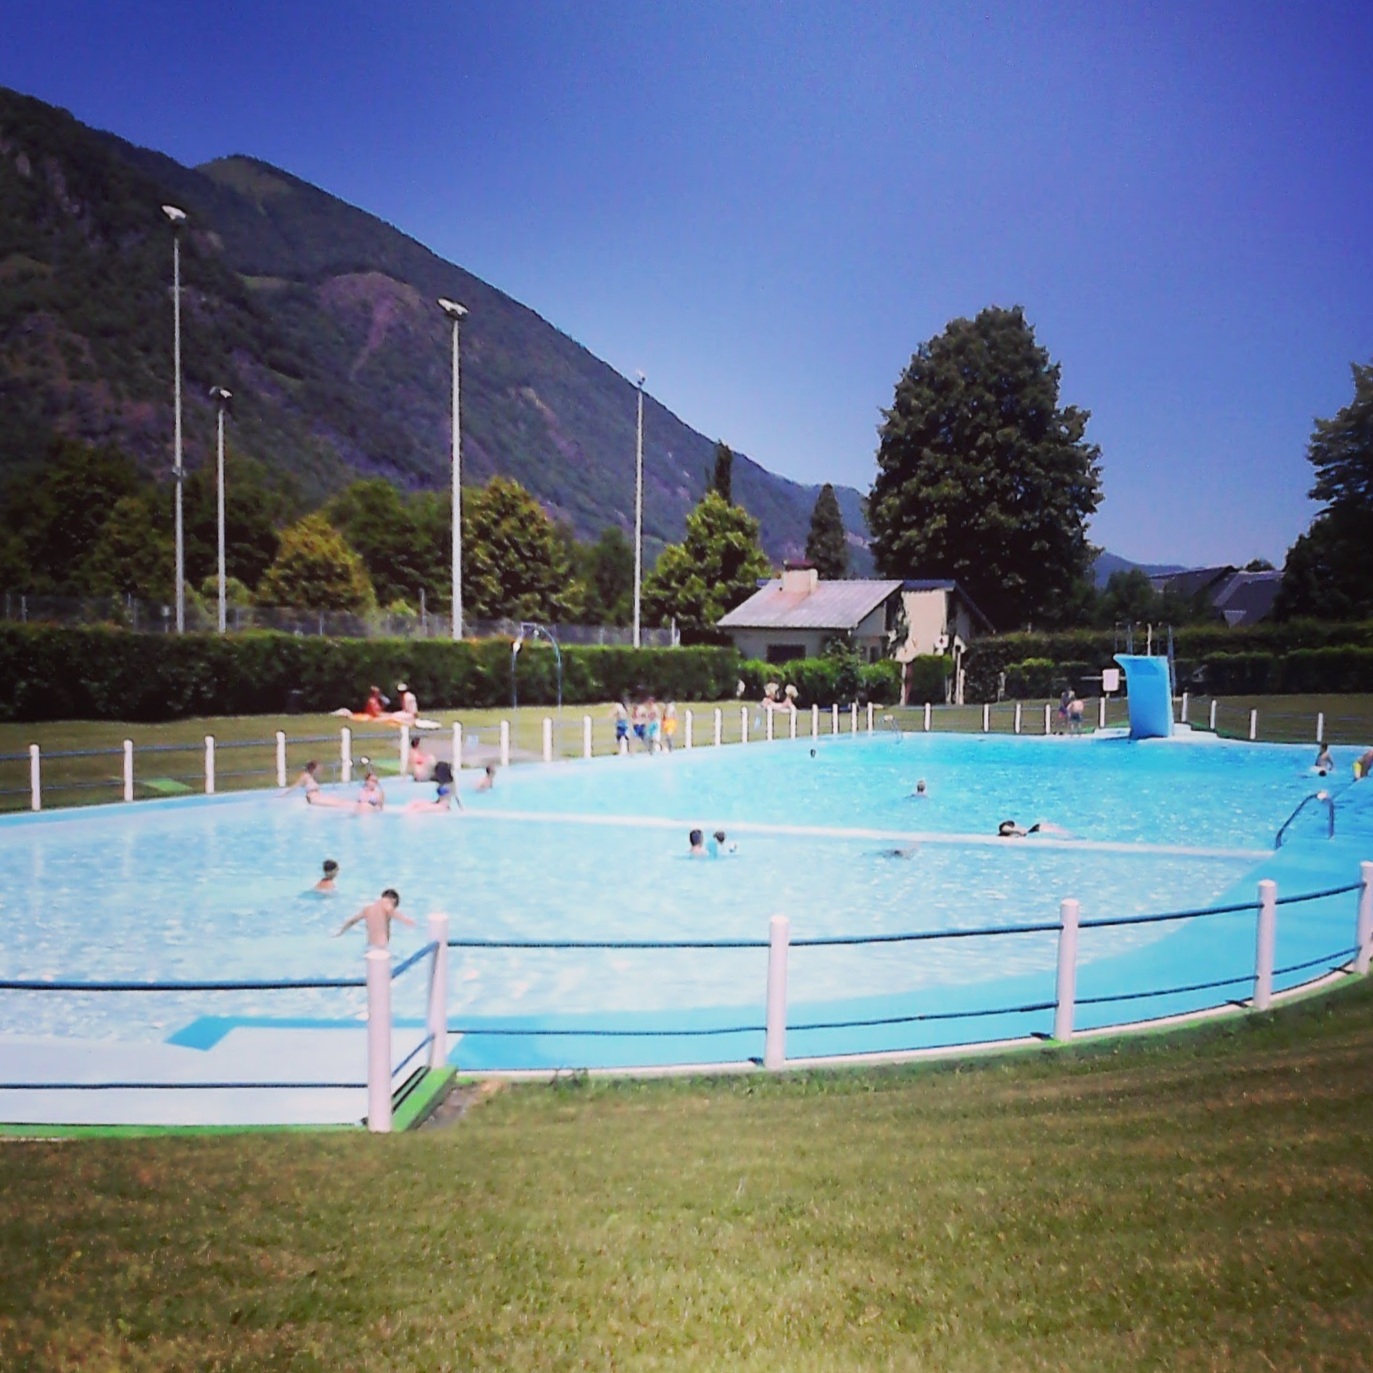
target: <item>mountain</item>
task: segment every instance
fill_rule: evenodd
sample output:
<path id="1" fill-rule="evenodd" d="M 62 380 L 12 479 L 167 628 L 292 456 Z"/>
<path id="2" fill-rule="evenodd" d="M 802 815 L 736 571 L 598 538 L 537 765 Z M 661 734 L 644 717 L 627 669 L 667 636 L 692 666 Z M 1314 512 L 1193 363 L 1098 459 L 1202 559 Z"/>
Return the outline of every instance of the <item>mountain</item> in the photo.
<path id="1" fill-rule="evenodd" d="M 1103 550 L 1092 564 L 1092 575 L 1094 583 L 1098 588 L 1104 588 L 1113 572 L 1139 570 L 1150 576 L 1176 573 L 1185 570 L 1184 565 L 1168 564 L 1138 564 Z"/>
<path id="2" fill-rule="evenodd" d="M 613 524 L 632 529 L 636 399 L 634 385 L 527 307 L 373 216 L 275 167 L 242 155 L 191 168 L 78 123 L 69 113 L 0 87 L 0 476 L 40 457 L 53 433 L 123 447 L 154 472 L 168 473 L 172 460 L 172 233 L 158 207 L 168 202 L 188 212 L 181 248 L 185 450 L 188 468 L 212 459 L 214 417 L 207 392 L 220 385 L 235 393 L 229 439 L 313 504 L 359 475 L 382 475 L 406 489 L 446 487 L 451 446 L 451 334 L 435 298 L 457 298 L 471 311 L 461 333 L 463 481 L 481 484 L 496 472 L 517 478 L 584 539 Z M 645 532 L 649 546 L 679 539 L 713 462 L 714 443 L 650 397 L 645 398 Z M 788 481 L 737 453 L 733 476 L 734 497 L 761 521 L 763 546 L 775 560 L 802 553 L 818 488 Z M 837 487 L 858 575 L 872 568 L 858 491 Z"/>

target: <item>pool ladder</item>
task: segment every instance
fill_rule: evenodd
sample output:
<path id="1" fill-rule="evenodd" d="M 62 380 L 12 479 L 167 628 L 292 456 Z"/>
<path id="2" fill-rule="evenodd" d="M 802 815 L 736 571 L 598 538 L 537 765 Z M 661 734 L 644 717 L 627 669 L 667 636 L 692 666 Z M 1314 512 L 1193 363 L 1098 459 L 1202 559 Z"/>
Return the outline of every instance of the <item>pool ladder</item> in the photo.
<path id="1" fill-rule="evenodd" d="M 1275 848 L 1280 848 L 1289 828 L 1311 802 L 1324 803 L 1327 808 L 1328 822 L 1328 838 L 1333 838 L 1335 831 L 1335 808 L 1334 799 L 1329 792 L 1322 790 L 1311 794 L 1303 799 L 1279 829 L 1275 838 Z"/>
<path id="2" fill-rule="evenodd" d="M 885 730 L 889 730 L 895 733 L 898 743 L 903 737 L 903 732 L 899 724 L 891 713 L 887 713 L 882 716 L 882 725 Z"/>

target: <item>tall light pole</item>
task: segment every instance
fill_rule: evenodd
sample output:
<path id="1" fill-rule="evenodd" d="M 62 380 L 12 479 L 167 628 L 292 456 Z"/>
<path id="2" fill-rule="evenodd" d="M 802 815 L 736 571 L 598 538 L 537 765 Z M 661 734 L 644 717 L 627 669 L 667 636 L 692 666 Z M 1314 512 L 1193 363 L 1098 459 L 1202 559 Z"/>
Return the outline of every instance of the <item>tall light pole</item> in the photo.
<path id="1" fill-rule="evenodd" d="M 635 564 L 633 610 L 633 648 L 641 647 L 642 537 L 643 491 L 643 390 L 646 378 L 641 370 L 636 373 L 637 399 L 636 456 L 635 517 Z"/>
<path id="2" fill-rule="evenodd" d="M 437 303 L 452 322 L 452 554 L 452 639 L 456 642 L 463 638 L 463 616 L 461 570 L 462 540 L 461 536 L 460 399 L 460 371 L 459 342 L 460 324 L 468 312 L 464 306 L 450 299 L 440 298 Z"/>
<path id="3" fill-rule="evenodd" d="M 175 617 L 177 634 L 185 633 L 184 574 L 182 413 L 181 392 L 182 374 L 181 361 L 179 253 L 180 231 L 187 219 L 186 213 L 175 206 L 164 204 L 161 208 L 173 227 L 174 301 L 174 465 L 173 469 L 175 516 Z"/>
<path id="4" fill-rule="evenodd" d="M 233 394 L 226 389 L 217 385 L 210 390 L 210 397 L 217 405 L 217 530 L 218 552 L 218 632 L 222 635 L 226 633 L 226 562 L 225 511 L 225 452 L 224 439 L 226 407 Z"/>

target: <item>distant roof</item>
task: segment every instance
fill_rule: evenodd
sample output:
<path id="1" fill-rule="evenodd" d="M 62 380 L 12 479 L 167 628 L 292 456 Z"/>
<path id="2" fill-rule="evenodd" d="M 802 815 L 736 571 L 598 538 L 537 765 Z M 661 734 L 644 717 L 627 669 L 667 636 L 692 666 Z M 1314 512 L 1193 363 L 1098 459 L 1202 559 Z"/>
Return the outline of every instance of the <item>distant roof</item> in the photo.
<path id="1" fill-rule="evenodd" d="M 766 583 L 745 602 L 718 621 L 720 628 L 763 628 L 852 630 L 869 614 L 905 585 L 902 581 L 849 580 L 819 581 L 812 591 L 798 593 L 784 593 L 781 579 Z"/>
<path id="2" fill-rule="evenodd" d="M 1227 579 L 1236 574 L 1236 569 L 1230 565 L 1192 569 L 1179 572 L 1151 576 L 1149 580 L 1156 591 L 1170 591 L 1190 598 L 1202 591 L 1213 593 Z"/>
<path id="3" fill-rule="evenodd" d="M 1230 626 L 1249 625 L 1265 618 L 1271 610 L 1282 583 L 1283 572 L 1275 570 L 1252 572 L 1237 572 L 1214 597 L 1214 604 Z"/>

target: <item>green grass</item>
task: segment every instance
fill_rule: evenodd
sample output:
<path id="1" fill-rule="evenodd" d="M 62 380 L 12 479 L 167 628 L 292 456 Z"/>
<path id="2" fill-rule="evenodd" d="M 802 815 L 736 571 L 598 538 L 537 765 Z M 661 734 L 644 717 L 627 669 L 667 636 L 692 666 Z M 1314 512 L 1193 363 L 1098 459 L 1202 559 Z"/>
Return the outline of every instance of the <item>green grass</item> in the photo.
<path id="1" fill-rule="evenodd" d="M 457 1126 L 383 1138 L 341 1133 L 8 1143 L 0 1147 L 0 1365 L 8 1369 L 841 1369 L 1040 1370 L 1209 1369 L 1364 1370 L 1373 1329 L 1373 1088 L 1373 981 L 1274 1014 L 1180 1034 L 1013 1056 L 980 1064 L 730 1080 L 514 1087 L 483 1100 Z"/>
<path id="2" fill-rule="evenodd" d="M 217 747 L 216 790 L 226 791 L 275 785 L 275 731 L 288 735 L 288 775 L 292 781 L 308 758 L 317 757 L 330 769 L 339 759 L 341 720 L 328 714 L 254 717 L 216 717 L 155 724 L 68 721 L 37 724 L 0 724 L 0 810 L 27 809 L 30 799 L 28 746 L 37 741 L 43 752 L 44 808 L 117 801 L 122 798 L 122 741 L 134 741 L 136 797 L 204 791 L 204 736 L 214 735 Z M 1373 695 L 1230 698 L 1218 703 L 1217 731 L 1226 736 L 1248 738 L 1250 709 L 1258 709 L 1260 741 L 1313 742 L 1318 712 L 1325 712 L 1326 740 L 1336 744 L 1373 745 Z M 544 706 L 435 713 L 448 740 L 451 723 L 458 719 L 483 751 L 497 746 L 501 719 L 512 720 L 511 742 L 514 759 L 542 758 L 542 719 L 555 718 L 554 752 L 556 757 L 581 757 L 583 715 L 593 718 L 593 754 L 601 757 L 615 751 L 611 705 L 567 706 L 560 712 Z M 713 742 L 713 709 L 722 709 L 722 742 L 738 743 L 742 730 L 739 703 L 679 703 L 678 748 L 684 739 L 686 709 L 694 710 L 697 747 Z M 394 772 L 399 748 L 394 727 L 351 724 L 354 760 L 366 754 Z M 934 732 L 981 732 L 982 706 L 938 707 L 931 713 Z M 877 710 L 879 729 L 888 715 L 907 733 L 923 729 L 923 707 Z M 990 731 L 1006 734 L 1014 730 L 1015 704 L 1006 701 L 989 708 Z M 1044 702 L 1035 700 L 1022 706 L 1022 733 L 1043 734 Z M 1189 719 L 1203 729 L 1209 720 L 1210 698 L 1189 699 Z M 1107 725 L 1128 723 L 1125 701 L 1108 702 Z M 762 738 L 757 709 L 750 707 L 750 736 Z M 810 733 L 810 712 L 799 712 L 798 735 Z M 819 730 L 829 734 L 833 716 L 822 710 Z M 779 738 L 787 732 L 787 717 L 779 715 L 774 722 Z M 840 712 L 840 733 L 849 731 L 849 714 Z M 1088 703 L 1088 725 L 1097 719 L 1095 701 Z M 866 713 L 860 712 L 860 731 L 866 727 Z"/>

